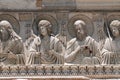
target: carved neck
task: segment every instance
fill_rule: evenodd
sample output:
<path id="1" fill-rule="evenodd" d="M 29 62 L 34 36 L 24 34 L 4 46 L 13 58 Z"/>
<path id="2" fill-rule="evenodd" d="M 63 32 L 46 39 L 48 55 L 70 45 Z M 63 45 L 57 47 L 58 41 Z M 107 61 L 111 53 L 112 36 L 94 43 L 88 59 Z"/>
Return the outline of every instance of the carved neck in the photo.
<path id="1" fill-rule="evenodd" d="M 42 38 L 45 40 L 47 40 L 51 37 L 47 35 Z"/>
<path id="2" fill-rule="evenodd" d="M 87 36 L 83 36 L 81 37 L 77 37 L 77 40 L 80 41 L 84 41 L 85 40 Z"/>

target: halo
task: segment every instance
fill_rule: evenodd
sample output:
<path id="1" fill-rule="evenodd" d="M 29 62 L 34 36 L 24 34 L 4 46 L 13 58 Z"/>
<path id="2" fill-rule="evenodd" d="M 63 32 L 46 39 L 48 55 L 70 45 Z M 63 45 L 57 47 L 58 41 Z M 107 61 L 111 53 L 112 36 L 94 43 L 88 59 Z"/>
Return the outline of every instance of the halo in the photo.
<path id="1" fill-rule="evenodd" d="M 108 17 L 108 22 L 109 26 L 110 24 L 113 20 L 119 20 L 120 22 L 120 15 L 111 15 L 109 16 Z"/>
<path id="2" fill-rule="evenodd" d="M 108 22 L 107 20 L 108 24 L 107 22 L 108 29 L 110 33 L 110 36 L 113 36 L 111 31 L 110 28 L 110 23 L 114 20 L 119 20 L 120 22 L 120 15 L 112 15 L 114 14 L 110 15 L 107 17 Z M 107 30 L 107 29 L 104 25 L 104 30 L 105 32 L 107 37 L 109 37 Z"/>
<path id="3" fill-rule="evenodd" d="M 55 18 L 49 15 L 43 14 L 38 16 L 37 15 L 36 20 L 35 18 L 32 26 L 33 30 L 33 31 L 37 36 L 39 34 L 38 29 L 38 24 L 40 20 L 46 20 L 50 21 L 50 22 L 52 26 L 52 31 L 54 35 L 58 34 L 58 29 L 59 31 L 58 24 Z"/>
<path id="4" fill-rule="evenodd" d="M 80 20 L 82 20 L 86 23 L 87 31 L 88 29 L 87 34 L 91 36 L 92 36 L 94 31 L 94 29 L 92 21 L 89 17 L 85 16 L 86 15 L 78 14 L 80 15 L 76 15 L 71 18 L 68 23 L 68 31 L 71 36 L 71 37 L 75 37 L 75 33 L 74 28 L 73 26 L 75 25 L 73 25 L 75 21 Z"/>
<path id="5" fill-rule="evenodd" d="M 5 20 L 7 20 L 9 23 L 10 21 L 10 23 L 12 26 L 15 32 L 18 34 L 20 33 L 20 25 L 18 21 L 14 16 L 7 14 L 0 14 L 0 21 Z"/>

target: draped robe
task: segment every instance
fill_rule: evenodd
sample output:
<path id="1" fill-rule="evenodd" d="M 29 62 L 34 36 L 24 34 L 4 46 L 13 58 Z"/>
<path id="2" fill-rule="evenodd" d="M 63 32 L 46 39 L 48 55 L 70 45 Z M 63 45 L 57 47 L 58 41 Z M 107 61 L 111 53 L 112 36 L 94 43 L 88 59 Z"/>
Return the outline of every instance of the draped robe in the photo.
<path id="1" fill-rule="evenodd" d="M 110 37 L 111 38 L 106 38 L 102 51 L 102 63 L 103 65 L 110 64 L 116 64 L 120 63 L 120 58 L 119 60 L 120 56 L 120 39 L 115 38 L 117 39 L 113 39 Z"/>
<path id="2" fill-rule="evenodd" d="M 12 37 L 9 37 L 11 38 L 4 42 L 5 41 L 2 41 L 0 42 L 1 46 L 0 44 L 1 48 L 1 51 L 2 53 L 0 57 L 1 64 L 8 65 L 13 65 L 17 64 L 24 65 L 25 63 L 24 47 L 23 46 L 22 40 L 16 36 Z M 14 58 L 10 58 L 7 54 L 8 54 L 11 53 L 15 54 L 15 57 Z"/>
<path id="3" fill-rule="evenodd" d="M 98 43 L 96 41 L 89 36 L 87 36 L 84 41 L 80 41 L 75 38 L 71 39 L 67 44 L 67 47 L 65 55 L 65 62 L 68 64 L 100 64 L 100 59 L 98 58 L 100 58 L 99 56 L 100 52 L 99 54 Z M 82 51 L 80 50 L 76 52 L 75 49 L 76 51 L 78 47 L 81 47 L 85 45 L 88 46 L 89 49 L 84 50 Z"/>
<path id="4" fill-rule="evenodd" d="M 63 48 L 61 42 L 59 41 L 60 40 L 52 36 L 50 36 L 50 40 L 46 41 L 42 40 L 41 41 L 39 37 L 35 38 L 30 50 L 30 55 L 29 59 L 28 64 L 63 64 L 64 60 L 63 53 Z M 53 50 L 55 52 L 51 54 L 52 53 L 49 53 L 49 50 Z"/>

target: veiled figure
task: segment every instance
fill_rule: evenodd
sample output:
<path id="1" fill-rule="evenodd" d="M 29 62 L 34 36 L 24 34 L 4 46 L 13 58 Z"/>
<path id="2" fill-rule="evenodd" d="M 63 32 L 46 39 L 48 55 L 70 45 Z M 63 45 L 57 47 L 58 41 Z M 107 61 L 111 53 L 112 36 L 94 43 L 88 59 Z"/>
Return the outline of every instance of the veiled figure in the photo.
<path id="1" fill-rule="evenodd" d="M 111 36 L 110 33 L 108 29 L 107 27 L 107 29 L 108 37 L 107 37 L 103 46 L 102 53 L 102 65 L 111 64 L 119 64 L 120 62 L 120 21 L 118 20 L 113 20 L 110 24 L 110 30 L 112 34 Z"/>
<path id="2" fill-rule="evenodd" d="M 39 36 L 36 38 L 34 40 L 30 50 L 31 54 L 31 56 L 30 56 L 28 64 L 63 64 L 64 60 L 63 53 L 63 46 L 61 42 L 59 41 L 60 40 L 52 36 L 52 32 L 51 28 L 52 26 L 50 22 L 46 20 L 41 20 L 38 25 L 39 31 Z"/>
<path id="3" fill-rule="evenodd" d="M 17 35 L 15 31 L 13 29 L 11 25 L 8 21 L 4 20 L 0 22 L 0 59 L 1 65 L 8 65 L 21 64 L 21 65 L 25 64 L 24 53 L 24 49 L 21 37 Z"/>
<path id="4" fill-rule="evenodd" d="M 99 55 L 100 55 L 98 47 L 98 44 L 92 37 L 88 36 L 85 22 L 81 20 L 76 20 L 78 21 L 75 21 L 74 25 L 76 36 L 77 37 L 72 39 L 67 43 L 67 47 L 65 55 L 65 60 L 66 64 L 100 64 Z"/>

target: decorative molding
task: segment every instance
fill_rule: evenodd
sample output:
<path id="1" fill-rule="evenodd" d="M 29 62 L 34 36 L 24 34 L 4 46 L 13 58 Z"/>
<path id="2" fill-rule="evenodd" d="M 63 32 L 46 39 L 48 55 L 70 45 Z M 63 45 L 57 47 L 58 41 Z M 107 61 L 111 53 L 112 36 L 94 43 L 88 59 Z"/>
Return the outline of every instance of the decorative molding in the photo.
<path id="1" fill-rule="evenodd" d="M 31 77 L 31 78 L 36 76 L 36 77 L 40 76 L 38 77 L 41 78 L 44 76 L 58 76 L 56 77 L 69 76 L 74 77 L 74 76 L 78 77 L 79 76 L 85 76 L 91 78 L 112 78 L 110 77 L 115 78 L 120 78 L 120 66 L 118 65 L 108 65 L 104 66 L 98 65 L 88 65 L 90 66 L 84 65 L 33 65 L 29 66 L 0 66 L 0 78 L 4 77 L 8 78 L 6 77 L 14 77 L 14 78 L 22 76 L 20 77 Z"/>

